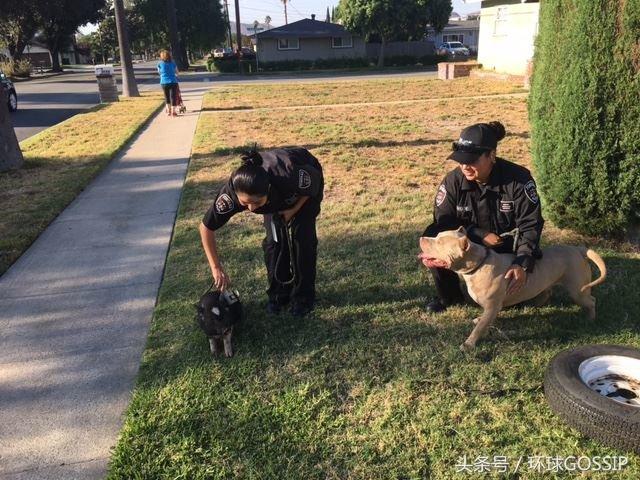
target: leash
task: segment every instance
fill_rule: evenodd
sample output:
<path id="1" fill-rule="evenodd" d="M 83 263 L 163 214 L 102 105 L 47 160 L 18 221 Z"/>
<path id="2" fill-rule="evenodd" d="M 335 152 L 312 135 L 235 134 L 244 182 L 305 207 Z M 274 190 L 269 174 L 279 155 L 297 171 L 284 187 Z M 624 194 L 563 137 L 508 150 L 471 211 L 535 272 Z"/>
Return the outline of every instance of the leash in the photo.
<path id="1" fill-rule="evenodd" d="M 518 242 L 520 235 L 520 231 L 518 227 L 517 227 L 512 230 L 508 232 L 503 233 L 498 236 L 501 238 L 512 236 L 513 238 L 513 252 L 515 253 L 517 252 Z"/>
<path id="2" fill-rule="evenodd" d="M 278 276 L 278 272 L 282 259 L 285 250 L 280 245 L 280 250 L 276 261 L 274 273 L 274 277 L 277 282 L 284 286 L 292 284 L 297 276 L 296 271 L 295 258 L 293 246 L 293 236 L 290 224 L 286 224 L 282 220 L 282 230 L 286 238 L 289 251 L 289 267 L 291 278 L 286 281 L 282 281 Z M 275 213 L 272 222 L 275 217 Z"/>

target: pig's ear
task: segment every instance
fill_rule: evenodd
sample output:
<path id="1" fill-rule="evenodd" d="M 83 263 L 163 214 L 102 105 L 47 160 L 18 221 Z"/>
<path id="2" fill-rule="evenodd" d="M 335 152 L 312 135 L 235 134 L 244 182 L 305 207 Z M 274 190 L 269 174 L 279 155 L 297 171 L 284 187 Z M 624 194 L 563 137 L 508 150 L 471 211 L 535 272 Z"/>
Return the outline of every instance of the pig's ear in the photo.
<path id="1" fill-rule="evenodd" d="M 459 233 L 461 233 L 466 236 L 467 234 L 467 233 L 466 229 L 462 226 L 460 226 L 457 231 Z"/>
<path id="2" fill-rule="evenodd" d="M 470 248 L 470 243 L 467 237 L 465 236 L 463 237 L 462 237 L 458 240 L 460 246 L 463 251 L 468 251 Z"/>

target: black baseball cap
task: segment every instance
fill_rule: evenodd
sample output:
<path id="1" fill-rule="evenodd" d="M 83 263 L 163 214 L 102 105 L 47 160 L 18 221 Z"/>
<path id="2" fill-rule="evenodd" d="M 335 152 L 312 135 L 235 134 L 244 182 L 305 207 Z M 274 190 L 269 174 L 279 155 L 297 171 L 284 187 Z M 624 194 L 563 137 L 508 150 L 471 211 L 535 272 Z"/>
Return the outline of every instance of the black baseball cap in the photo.
<path id="1" fill-rule="evenodd" d="M 482 154 L 496 149 L 498 141 L 494 129 L 489 125 L 485 123 L 479 123 L 466 128 L 461 133 L 458 141 L 453 142 L 453 152 L 448 158 L 456 161 L 462 164 L 473 164 Z"/>

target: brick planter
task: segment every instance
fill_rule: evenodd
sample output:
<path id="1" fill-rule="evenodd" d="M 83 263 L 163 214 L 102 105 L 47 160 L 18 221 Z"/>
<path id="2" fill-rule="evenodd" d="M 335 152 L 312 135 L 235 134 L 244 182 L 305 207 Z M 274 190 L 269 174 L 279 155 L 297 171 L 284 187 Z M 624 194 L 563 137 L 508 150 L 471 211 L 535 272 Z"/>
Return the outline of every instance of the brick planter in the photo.
<path id="1" fill-rule="evenodd" d="M 482 67 L 482 64 L 475 62 L 442 62 L 438 64 L 438 78 L 442 80 L 450 80 L 461 77 L 466 77 L 470 76 L 471 71 Z"/>

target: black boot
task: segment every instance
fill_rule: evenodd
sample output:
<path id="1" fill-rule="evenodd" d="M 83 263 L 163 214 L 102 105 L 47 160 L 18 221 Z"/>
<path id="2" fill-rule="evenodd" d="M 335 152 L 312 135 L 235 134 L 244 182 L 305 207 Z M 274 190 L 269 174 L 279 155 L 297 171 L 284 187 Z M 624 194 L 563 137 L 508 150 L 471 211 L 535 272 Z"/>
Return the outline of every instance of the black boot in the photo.
<path id="1" fill-rule="evenodd" d="M 429 313 L 438 313 L 442 312 L 446 310 L 448 306 L 444 304 L 440 298 L 436 297 L 428 303 L 426 307 L 426 311 Z"/>

